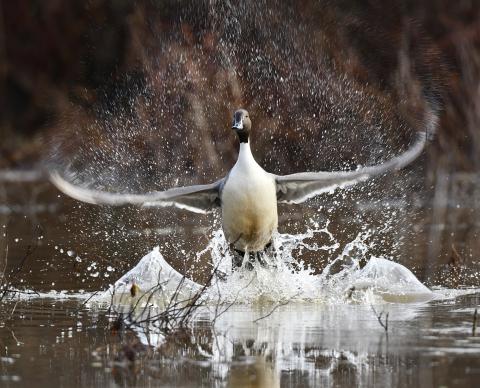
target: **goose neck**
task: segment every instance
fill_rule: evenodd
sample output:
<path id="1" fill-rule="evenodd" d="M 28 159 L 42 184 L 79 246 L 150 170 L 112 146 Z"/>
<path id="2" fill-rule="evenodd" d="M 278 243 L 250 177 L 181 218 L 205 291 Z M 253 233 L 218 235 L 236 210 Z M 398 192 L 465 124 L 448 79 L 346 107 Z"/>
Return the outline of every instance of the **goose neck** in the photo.
<path id="1" fill-rule="evenodd" d="M 252 155 L 250 146 L 249 142 L 244 142 L 246 143 L 240 143 L 239 159 L 242 160 L 246 160 L 253 159 L 253 155 Z"/>

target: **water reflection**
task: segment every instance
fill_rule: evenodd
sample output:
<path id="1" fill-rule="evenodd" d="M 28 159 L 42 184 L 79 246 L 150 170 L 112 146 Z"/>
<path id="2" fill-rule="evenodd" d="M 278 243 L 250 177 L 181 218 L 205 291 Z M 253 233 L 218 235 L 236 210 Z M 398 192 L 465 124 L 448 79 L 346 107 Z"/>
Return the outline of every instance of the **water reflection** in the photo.
<path id="1" fill-rule="evenodd" d="M 330 306 L 307 304 L 295 304 L 278 307 L 272 313 L 272 305 L 234 306 L 211 324 L 212 311 L 204 310 L 188 329 L 173 331 L 150 346 L 145 344 L 145 333 L 112 330 L 112 322 L 106 310 L 81 309 L 81 302 L 38 299 L 8 305 L 13 312 L 1 327 L 2 348 L 1 371 L 2 386 L 30 385 L 42 387 L 66 384 L 70 386 L 227 386 L 231 387 L 336 386 L 402 386 L 409 384 L 425 387 L 442 385 L 473 386 L 480 376 L 478 357 L 480 353 L 480 337 L 470 337 L 472 306 L 478 305 L 480 294 L 472 294 L 449 300 L 418 304 L 387 304 L 379 308 L 388 309 L 390 321 L 388 334 L 379 324 L 370 307 L 363 305 L 344 305 Z"/>
<path id="2" fill-rule="evenodd" d="M 272 306 L 234 306 L 217 320 L 214 326 L 210 326 L 211 318 L 206 311 L 203 319 L 199 318 L 191 332 L 182 331 L 173 333 L 165 338 L 154 355 L 148 357 L 147 368 L 155 371 L 154 376 L 166 384 L 192 385 L 192 377 L 195 381 L 216 382 L 220 386 L 372 386 L 397 386 L 409 381 L 422 386 L 429 386 L 435 371 L 430 375 L 421 368 L 426 365 L 434 366 L 462 356 L 465 370 L 474 371 L 475 358 L 480 352 L 480 342 L 468 336 L 463 338 L 465 352 L 460 355 L 456 352 L 458 338 L 443 330 L 440 341 L 431 335 L 439 325 L 452 325 L 452 316 L 459 313 L 450 309 L 451 303 L 438 302 L 430 304 L 402 305 L 395 304 L 383 306 L 391 314 L 390 330 L 387 334 L 377 321 L 369 306 L 350 305 L 338 306 L 319 306 L 304 304 L 283 306 L 272 312 Z M 465 378 L 466 383 L 478 376 L 478 371 Z M 465 297 L 460 303 L 468 303 L 476 297 Z M 437 352 L 432 352 L 441 342 L 443 348 Z M 458 375 L 460 371 L 457 365 L 453 371 Z M 437 308 L 440 314 L 434 313 Z"/>
<path id="3" fill-rule="evenodd" d="M 311 386 L 475 386 L 479 378 L 480 337 L 471 337 L 473 309 L 480 304 L 480 294 L 458 296 L 458 292 L 434 289 L 439 298 L 428 303 L 412 304 L 387 303 L 375 308 L 389 313 L 389 330 L 387 335 L 369 305 L 293 303 L 278 307 L 274 304 L 234 305 L 211 325 L 212 311 L 201 311 L 187 331 L 175 331 L 161 336 L 127 330 L 111 330 L 115 319 L 104 307 L 83 305 L 92 291 L 103 290 L 134 266 L 140 257 L 157 245 L 175 269 L 200 282 L 211 269 L 207 257 L 197 260 L 197 254 L 208 244 L 212 228 L 218 228 L 215 218 L 184 217 L 181 212 L 131 209 L 98 209 L 63 200 L 44 182 L 27 185 L 5 185 L 1 191 L 0 225 L 7 234 L 0 239 L 0 253 L 8 246 L 7 273 L 24 262 L 12 285 L 15 289 L 35 291 L 40 295 L 24 295 L 0 303 L 0 386 L 99 386 Z M 305 226 L 312 218 L 321 225 L 330 220 L 329 229 L 338 241 L 338 247 L 324 234 L 317 234 L 305 243 L 332 246 L 331 251 L 301 252 L 306 264 L 313 263 L 316 276 L 331 258 L 339 256 L 347 243 L 366 227 L 376 231 L 366 243 L 372 255 L 389 253 L 423 281 L 452 286 L 478 284 L 478 263 L 466 253 L 473 249 L 478 226 L 473 213 L 459 207 L 452 196 L 446 204 L 450 216 L 433 225 L 430 220 L 432 212 L 427 203 L 410 199 L 396 202 L 394 198 L 370 201 L 361 190 L 347 193 L 345 198 L 323 197 L 314 209 L 306 207 L 282 220 L 283 233 L 305 232 Z M 441 244 L 439 257 L 449 258 L 452 243 L 463 260 L 444 266 L 445 261 L 428 261 L 423 253 L 428 247 L 429 236 L 436 235 L 441 241 L 448 234 L 448 243 Z M 468 229 L 472 241 L 465 244 L 463 231 Z M 34 251 L 24 261 L 30 245 Z M 452 278 L 452 268 L 459 270 Z"/>

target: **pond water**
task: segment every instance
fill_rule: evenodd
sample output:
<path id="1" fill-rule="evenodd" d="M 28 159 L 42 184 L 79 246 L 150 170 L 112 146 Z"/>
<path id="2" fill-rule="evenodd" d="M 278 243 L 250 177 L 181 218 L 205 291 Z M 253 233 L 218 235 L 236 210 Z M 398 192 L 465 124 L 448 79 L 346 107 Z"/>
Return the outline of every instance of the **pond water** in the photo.
<path id="1" fill-rule="evenodd" d="M 15 310 L 1 328 L 2 337 L 1 386 L 173 386 L 336 386 L 412 386 L 432 387 L 445 386 L 474 387 L 480 379 L 480 338 L 471 336 L 473 307 L 479 303 L 480 293 L 451 299 L 420 304 L 389 304 L 389 329 L 386 333 L 369 306 L 355 305 L 326 306 L 310 304 L 293 304 L 280 307 L 266 318 L 255 321 L 271 312 L 272 306 L 233 306 L 212 326 L 207 319 L 197 318 L 189 332 L 173 332 L 158 347 L 145 345 L 132 333 L 117 334 L 109 328 L 109 316 L 106 310 L 82 308 L 82 300 L 60 300 L 48 297 L 7 304 L 8 309 Z"/>
<path id="2" fill-rule="evenodd" d="M 370 201 L 362 190 L 323 199 L 314 206 L 282 211 L 279 261 L 267 269 L 260 265 L 230 274 L 224 244 L 215 215 L 204 217 L 169 209 L 117 209 L 81 205 L 60 195 L 49 183 L 40 180 L 28 183 L 5 182 L 0 193 L 0 226 L 4 232 L 0 246 L 7 290 L 0 304 L 0 387 L 39 386 L 87 387 L 124 386 L 200 386 L 257 387 L 372 386 L 473 387 L 480 381 L 480 329 L 473 335 L 475 309 L 479 307 L 478 264 L 474 243 L 478 230 L 475 204 L 465 209 L 465 197 L 452 195 L 440 203 L 416 196 Z M 132 319 L 119 318 L 119 311 L 132 311 L 135 301 L 156 282 L 138 274 L 154 274 L 157 263 L 164 269 L 163 293 L 148 300 L 157 312 L 166 307 L 165 290 L 186 299 L 202 289 L 202 301 L 183 328 L 172 324 L 166 332 L 153 325 L 132 324 Z M 124 283 L 123 297 L 112 306 L 109 291 Z M 220 269 L 228 275 L 209 278 L 213 268 Z M 132 300 L 132 278 L 139 287 Z M 189 275 L 179 288 L 179 273 Z M 174 292 L 189 285 L 189 295 Z M 439 220 L 440 209 L 446 210 L 446 216 Z M 200 284 L 210 281 L 205 291 Z M 146 255 L 149 264 L 139 260 Z"/>

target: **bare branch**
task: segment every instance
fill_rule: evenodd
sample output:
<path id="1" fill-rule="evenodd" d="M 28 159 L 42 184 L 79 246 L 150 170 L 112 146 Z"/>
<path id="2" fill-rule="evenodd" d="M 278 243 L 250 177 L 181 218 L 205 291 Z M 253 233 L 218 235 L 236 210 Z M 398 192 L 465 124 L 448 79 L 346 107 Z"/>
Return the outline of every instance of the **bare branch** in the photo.
<path id="1" fill-rule="evenodd" d="M 284 302 L 278 304 L 266 315 L 256 319 L 252 322 L 256 323 L 259 321 L 264 319 L 270 316 L 274 313 L 274 311 L 280 307 L 287 305 L 293 298 L 291 298 L 291 299 Z"/>
<path id="2" fill-rule="evenodd" d="M 377 318 L 378 321 L 380 325 L 384 328 L 385 332 L 388 332 L 388 321 L 389 315 L 388 311 L 385 315 L 385 319 L 383 323 L 382 318 L 382 317 L 384 313 L 383 310 L 379 315 L 377 312 L 373 306 L 374 305 L 370 305 L 372 310 Z"/>
<path id="3" fill-rule="evenodd" d="M 477 319 L 478 314 L 477 313 L 477 309 L 475 309 L 474 312 L 473 316 L 472 329 L 472 336 L 474 336 L 476 335 Z"/>

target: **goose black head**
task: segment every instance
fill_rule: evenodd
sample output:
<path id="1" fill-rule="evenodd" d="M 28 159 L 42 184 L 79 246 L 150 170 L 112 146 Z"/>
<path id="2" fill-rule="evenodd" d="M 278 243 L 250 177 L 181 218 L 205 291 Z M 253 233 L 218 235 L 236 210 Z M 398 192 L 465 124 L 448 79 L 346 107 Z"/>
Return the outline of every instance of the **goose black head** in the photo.
<path id="1" fill-rule="evenodd" d="M 249 113 L 244 109 L 238 109 L 234 114 L 232 127 L 236 132 L 241 143 L 247 143 L 248 141 L 251 128 L 251 121 L 249 117 Z"/>

